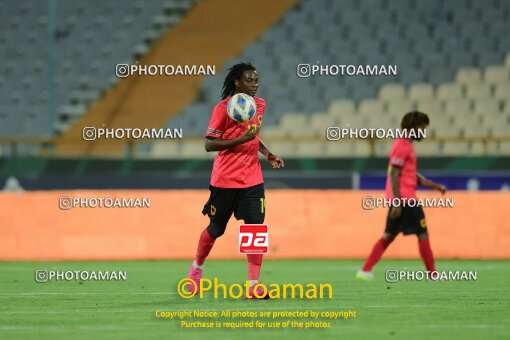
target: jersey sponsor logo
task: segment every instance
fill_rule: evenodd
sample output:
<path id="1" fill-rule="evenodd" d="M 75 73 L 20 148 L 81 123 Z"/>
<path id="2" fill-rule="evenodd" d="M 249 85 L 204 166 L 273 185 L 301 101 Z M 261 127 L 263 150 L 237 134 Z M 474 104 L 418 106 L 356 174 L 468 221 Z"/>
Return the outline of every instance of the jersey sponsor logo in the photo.
<path id="1" fill-rule="evenodd" d="M 239 234 L 239 254 L 268 254 L 269 242 L 268 226 L 264 224 L 246 224 L 240 225 Z"/>

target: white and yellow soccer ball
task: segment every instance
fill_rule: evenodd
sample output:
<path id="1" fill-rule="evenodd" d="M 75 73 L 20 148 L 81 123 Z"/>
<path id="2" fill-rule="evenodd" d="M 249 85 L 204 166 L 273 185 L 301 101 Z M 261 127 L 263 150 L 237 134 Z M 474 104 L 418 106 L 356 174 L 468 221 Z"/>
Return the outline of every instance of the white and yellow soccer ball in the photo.
<path id="1" fill-rule="evenodd" d="M 242 93 L 238 93 L 231 97 L 227 105 L 227 111 L 230 118 L 235 121 L 241 123 L 248 121 L 253 117 L 256 111 L 256 104 L 254 98 L 246 94 Z"/>

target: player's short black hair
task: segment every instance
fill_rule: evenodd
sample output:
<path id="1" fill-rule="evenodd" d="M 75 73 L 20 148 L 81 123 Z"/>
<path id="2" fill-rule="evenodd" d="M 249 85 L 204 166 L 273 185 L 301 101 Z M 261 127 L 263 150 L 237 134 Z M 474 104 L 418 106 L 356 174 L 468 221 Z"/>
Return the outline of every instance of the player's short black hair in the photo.
<path id="1" fill-rule="evenodd" d="M 428 115 L 422 112 L 416 111 L 413 111 L 406 113 L 402 119 L 401 124 L 401 129 L 404 130 L 410 130 L 417 129 L 419 125 L 423 125 L 427 126 L 431 123 L 430 122 Z"/>
<path id="2" fill-rule="evenodd" d="M 235 85 L 235 81 L 241 79 L 242 75 L 243 75 L 244 71 L 256 71 L 256 68 L 250 63 L 238 63 L 229 68 L 229 72 L 226 77 L 224 81 L 222 89 L 221 94 L 222 99 L 226 99 L 226 98 L 235 94 L 236 89 Z"/>

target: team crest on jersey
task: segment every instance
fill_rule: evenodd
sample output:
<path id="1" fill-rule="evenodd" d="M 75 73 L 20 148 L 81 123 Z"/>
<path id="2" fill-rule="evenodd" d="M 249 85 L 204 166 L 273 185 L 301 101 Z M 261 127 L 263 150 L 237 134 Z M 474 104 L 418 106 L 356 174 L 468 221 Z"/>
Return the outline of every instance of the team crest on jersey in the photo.
<path id="1" fill-rule="evenodd" d="M 420 220 L 420 224 L 422 228 L 427 228 L 426 222 L 425 218 L 424 218 Z"/>
<path id="2" fill-rule="evenodd" d="M 210 214 L 211 216 L 215 216 L 216 212 L 216 208 L 215 206 L 211 204 L 210 209 Z"/>

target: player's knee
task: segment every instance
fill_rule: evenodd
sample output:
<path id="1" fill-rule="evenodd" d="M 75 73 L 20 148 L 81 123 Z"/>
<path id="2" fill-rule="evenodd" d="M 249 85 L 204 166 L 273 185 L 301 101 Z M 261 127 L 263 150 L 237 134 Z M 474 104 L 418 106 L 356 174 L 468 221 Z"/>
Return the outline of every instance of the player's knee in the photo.
<path id="1" fill-rule="evenodd" d="M 215 239 L 223 235 L 225 231 L 226 227 L 226 225 L 221 225 L 217 223 L 211 222 L 210 223 L 208 227 L 208 231 L 211 237 L 215 238 Z"/>
<path id="2" fill-rule="evenodd" d="M 389 243 L 390 243 L 395 239 L 396 235 L 388 233 L 384 233 L 383 236 L 384 239 Z"/>
<path id="3" fill-rule="evenodd" d="M 419 241 L 420 240 L 428 240 L 428 232 L 424 232 L 420 234 L 418 236 Z"/>

